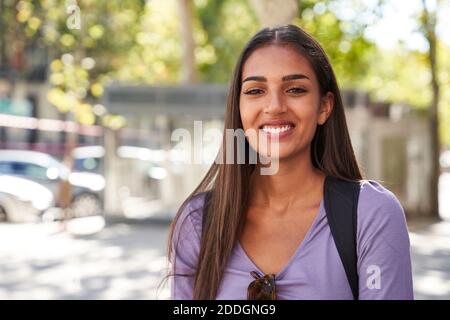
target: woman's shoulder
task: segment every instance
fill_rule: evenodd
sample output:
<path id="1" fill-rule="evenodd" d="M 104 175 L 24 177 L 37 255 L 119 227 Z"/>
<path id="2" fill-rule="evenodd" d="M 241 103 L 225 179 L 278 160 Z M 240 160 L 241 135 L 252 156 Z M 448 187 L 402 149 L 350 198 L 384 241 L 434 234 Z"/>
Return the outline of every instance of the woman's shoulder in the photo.
<path id="1" fill-rule="evenodd" d="M 400 213 L 404 214 L 403 209 L 400 202 L 393 192 L 384 186 L 379 182 L 375 180 L 362 180 L 359 198 L 359 208 L 363 209 L 362 212 L 381 212 Z"/>
<path id="2" fill-rule="evenodd" d="M 407 230 L 406 219 L 403 207 L 395 194 L 376 180 L 362 180 L 358 204 L 358 233 L 366 238 L 377 233 L 390 234 L 395 234 L 400 233 L 404 234 Z"/>
<path id="3" fill-rule="evenodd" d="M 183 204 L 174 223 L 175 223 L 171 245 L 172 250 L 170 260 L 174 265 L 175 273 L 186 274 L 193 273 L 197 265 L 198 255 L 200 251 L 201 227 L 202 213 L 206 194 L 201 193 L 187 199 Z"/>
<path id="4" fill-rule="evenodd" d="M 361 300 L 396 299 L 413 299 L 411 268 L 410 241 L 404 211 L 399 201 L 394 193 L 377 181 L 371 180 L 366 180 L 361 182 L 360 198 L 358 204 L 357 252 L 358 259 L 359 295 Z"/>
<path id="5" fill-rule="evenodd" d="M 177 224 L 180 230 L 184 230 L 185 232 L 189 232 L 194 231 L 199 236 L 201 235 L 202 223 L 203 210 L 207 192 L 203 192 L 193 196 L 184 203 L 177 221 Z M 195 230 L 188 230 L 193 229 Z"/>

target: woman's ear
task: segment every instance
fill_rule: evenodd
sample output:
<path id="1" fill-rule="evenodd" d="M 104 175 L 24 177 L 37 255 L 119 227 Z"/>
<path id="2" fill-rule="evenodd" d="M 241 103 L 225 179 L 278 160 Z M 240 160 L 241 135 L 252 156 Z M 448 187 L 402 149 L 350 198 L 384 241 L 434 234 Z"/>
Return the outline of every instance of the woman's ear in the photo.
<path id="1" fill-rule="evenodd" d="M 333 109 L 334 105 L 334 95 L 332 92 L 328 92 L 325 96 L 321 98 L 320 110 L 319 111 L 318 123 L 319 125 L 323 125 L 326 121 L 330 115 Z"/>

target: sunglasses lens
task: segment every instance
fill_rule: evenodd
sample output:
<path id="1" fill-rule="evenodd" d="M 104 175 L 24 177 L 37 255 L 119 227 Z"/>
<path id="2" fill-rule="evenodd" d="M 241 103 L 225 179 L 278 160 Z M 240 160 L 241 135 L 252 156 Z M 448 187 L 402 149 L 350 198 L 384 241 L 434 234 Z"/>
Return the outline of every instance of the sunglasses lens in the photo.
<path id="1" fill-rule="evenodd" d="M 248 300 L 276 300 L 275 289 L 275 285 L 273 277 L 269 275 L 264 276 L 264 277 L 257 279 L 250 283 L 247 296 Z"/>

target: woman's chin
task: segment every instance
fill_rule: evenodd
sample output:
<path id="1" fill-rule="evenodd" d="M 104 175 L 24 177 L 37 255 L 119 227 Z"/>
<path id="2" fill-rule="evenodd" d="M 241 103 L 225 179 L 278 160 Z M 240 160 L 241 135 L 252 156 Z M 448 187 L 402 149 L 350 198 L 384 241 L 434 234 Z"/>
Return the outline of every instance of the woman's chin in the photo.
<path id="1" fill-rule="evenodd" d="M 290 158 L 292 155 L 294 153 L 289 150 L 285 150 L 281 149 L 279 150 L 271 150 L 268 152 L 259 152 L 259 158 L 262 160 L 266 159 L 267 161 L 274 160 L 281 161 Z"/>

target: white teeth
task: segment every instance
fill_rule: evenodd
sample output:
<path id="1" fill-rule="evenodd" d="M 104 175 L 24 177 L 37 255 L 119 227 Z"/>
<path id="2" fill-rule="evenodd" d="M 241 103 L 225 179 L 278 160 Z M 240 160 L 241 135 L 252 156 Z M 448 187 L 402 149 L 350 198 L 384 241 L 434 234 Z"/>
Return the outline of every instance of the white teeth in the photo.
<path id="1" fill-rule="evenodd" d="M 293 128 L 294 127 L 290 125 L 287 125 L 283 126 L 275 126 L 277 127 L 271 126 L 263 126 L 262 130 L 267 133 L 275 134 L 279 134 L 280 133 L 285 132 Z"/>

